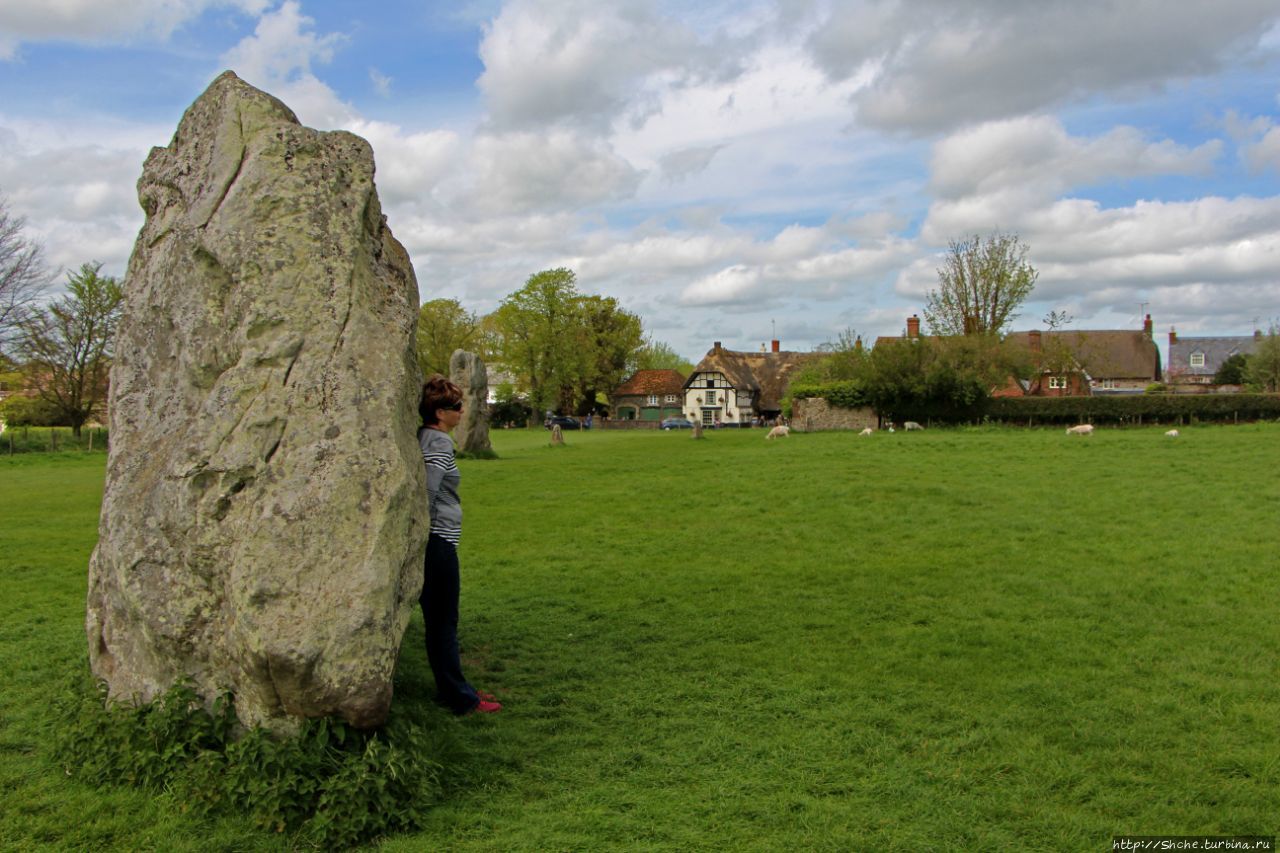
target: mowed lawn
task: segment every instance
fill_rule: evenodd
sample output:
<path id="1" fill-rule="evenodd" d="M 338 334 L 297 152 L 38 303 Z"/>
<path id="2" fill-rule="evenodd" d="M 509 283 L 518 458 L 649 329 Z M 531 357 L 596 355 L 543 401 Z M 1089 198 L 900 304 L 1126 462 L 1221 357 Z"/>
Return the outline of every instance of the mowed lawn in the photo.
<path id="1" fill-rule="evenodd" d="M 433 708 L 417 617 L 401 653 L 395 711 L 439 731 L 447 792 L 421 833 L 385 840 L 388 850 L 803 849 L 1107 849 L 1114 834 L 1276 834 L 1280 816 L 1280 425 L 1186 428 L 1173 440 L 1160 429 L 1102 430 L 1090 437 L 1066 437 L 1061 430 L 936 430 L 907 434 L 824 433 L 765 442 L 763 431 L 640 433 L 566 433 L 567 447 L 551 449 L 545 432 L 496 432 L 497 461 L 463 461 L 463 648 L 473 682 L 497 692 L 507 708 L 499 716 L 453 719 Z M 104 457 L 0 458 L 0 846 L 239 849 L 291 844 L 236 820 L 193 823 L 171 799 L 128 790 L 90 791 L 48 763 L 49 698 L 82 664 L 85 567 L 95 536 Z"/>

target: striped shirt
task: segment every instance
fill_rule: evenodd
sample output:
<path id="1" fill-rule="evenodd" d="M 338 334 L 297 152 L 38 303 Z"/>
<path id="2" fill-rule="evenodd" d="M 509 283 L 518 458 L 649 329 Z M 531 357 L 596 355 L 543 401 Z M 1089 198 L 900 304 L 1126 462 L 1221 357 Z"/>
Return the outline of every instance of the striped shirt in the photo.
<path id="1" fill-rule="evenodd" d="M 430 515 L 430 533 L 442 537 L 456 546 L 460 540 L 462 517 L 462 509 L 458 492 L 460 473 L 456 465 L 453 442 L 447 433 L 436 429 L 420 428 L 418 437 L 424 460 L 427 479 L 428 502 Z"/>

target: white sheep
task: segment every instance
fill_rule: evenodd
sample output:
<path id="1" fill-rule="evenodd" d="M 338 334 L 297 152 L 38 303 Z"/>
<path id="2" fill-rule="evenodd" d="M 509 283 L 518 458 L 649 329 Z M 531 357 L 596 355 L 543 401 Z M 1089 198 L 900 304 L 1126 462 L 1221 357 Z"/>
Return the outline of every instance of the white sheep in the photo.
<path id="1" fill-rule="evenodd" d="M 1176 429 L 1172 429 L 1164 433 L 1165 436 L 1170 437 L 1178 437 L 1180 432 Z"/>
<path id="2" fill-rule="evenodd" d="M 766 436 L 766 439 L 772 439 L 776 437 L 786 437 L 789 433 L 789 427 L 783 425 L 779 425 L 772 428 Z"/>
<path id="3" fill-rule="evenodd" d="M 1094 426 L 1090 424 L 1083 424 L 1067 428 L 1065 433 L 1068 435 L 1090 435 L 1094 430 Z"/>
<path id="4" fill-rule="evenodd" d="M 874 430 L 870 427 L 866 427 L 858 434 L 861 436 L 869 436 L 873 434 Z"/>
<path id="5" fill-rule="evenodd" d="M 924 430 L 924 427 L 917 422 L 911 421 L 904 421 L 904 429 L 907 431 L 920 430 Z"/>

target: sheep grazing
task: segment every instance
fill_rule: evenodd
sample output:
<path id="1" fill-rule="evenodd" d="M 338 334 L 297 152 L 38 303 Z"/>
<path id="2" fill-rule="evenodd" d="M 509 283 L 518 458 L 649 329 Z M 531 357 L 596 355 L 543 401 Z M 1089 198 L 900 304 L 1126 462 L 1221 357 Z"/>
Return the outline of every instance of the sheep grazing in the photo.
<path id="1" fill-rule="evenodd" d="M 866 427 L 858 434 L 861 436 L 869 436 L 873 434 L 874 430 L 870 427 Z"/>
<path id="2" fill-rule="evenodd" d="M 778 437 L 786 437 L 789 433 L 789 427 L 783 425 L 779 425 L 772 428 L 766 436 L 766 440 Z"/>
<path id="3" fill-rule="evenodd" d="M 1180 432 L 1176 429 L 1172 429 L 1164 433 L 1165 436 L 1170 437 L 1178 437 Z"/>
<path id="4" fill-rule="evenodd" d="M 1067 428 L 1065 433 L 1068 435 L 1090 435 L 1094 430 L 1094 426 L 1090 424 L 1083 424 Z"/>
<path id="5" fill-rule="evenodd" d="M 904 424 L 904 429 L 907 431 L 920 430 L 924 430 L 924 427 L 917 422 L 911 421 L 905 421 Z"/>

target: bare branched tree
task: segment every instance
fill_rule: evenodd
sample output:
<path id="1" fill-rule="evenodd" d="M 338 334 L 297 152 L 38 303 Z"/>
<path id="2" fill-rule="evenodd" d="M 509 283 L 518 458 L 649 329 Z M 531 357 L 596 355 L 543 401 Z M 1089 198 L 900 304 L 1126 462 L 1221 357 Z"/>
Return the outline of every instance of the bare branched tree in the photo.
<path id="1" fill-rule="evenodd" d="M 7 354 L 16 342 L 21 322 L 25 319 L 49 283 L 49 274 L 44 262 L 41 246 L 24 235 L 25 220 L 10 213 L 5 199 L 0 195 L 0 354 Z"/>
<path id="2" fill-rule="evenodd" d="M 26 371 L 28 385 L 43 400 L 56 409 L 62 419 L 71 425 L 76 436 L 80 435 L 82 425 L 101 411 L 108 391 L 108 373 L 113 355 L 115 332 L 122 310 L 123 292 L 116 278 L 100 275 L 101 263 L 83 264 L 78 272 L 68 276 L 67 294 L 45 306 L 31 308 L 22 322 L 16 349 Z"/>
<path id="3" fill-rule="evenodd" d="M 968 239 L 951 242 L 942 268 L 938 269 L 939 288 L 928 294 L 924 314 L 930 330 L 934 335 L 999 334 L 1015 316 L 1015 312 L 1030 294 L 1039 274 L 1026 260 L 1028 248 L 1016 234 L 995 233 L 987 237 L 974 236 Z"/>

